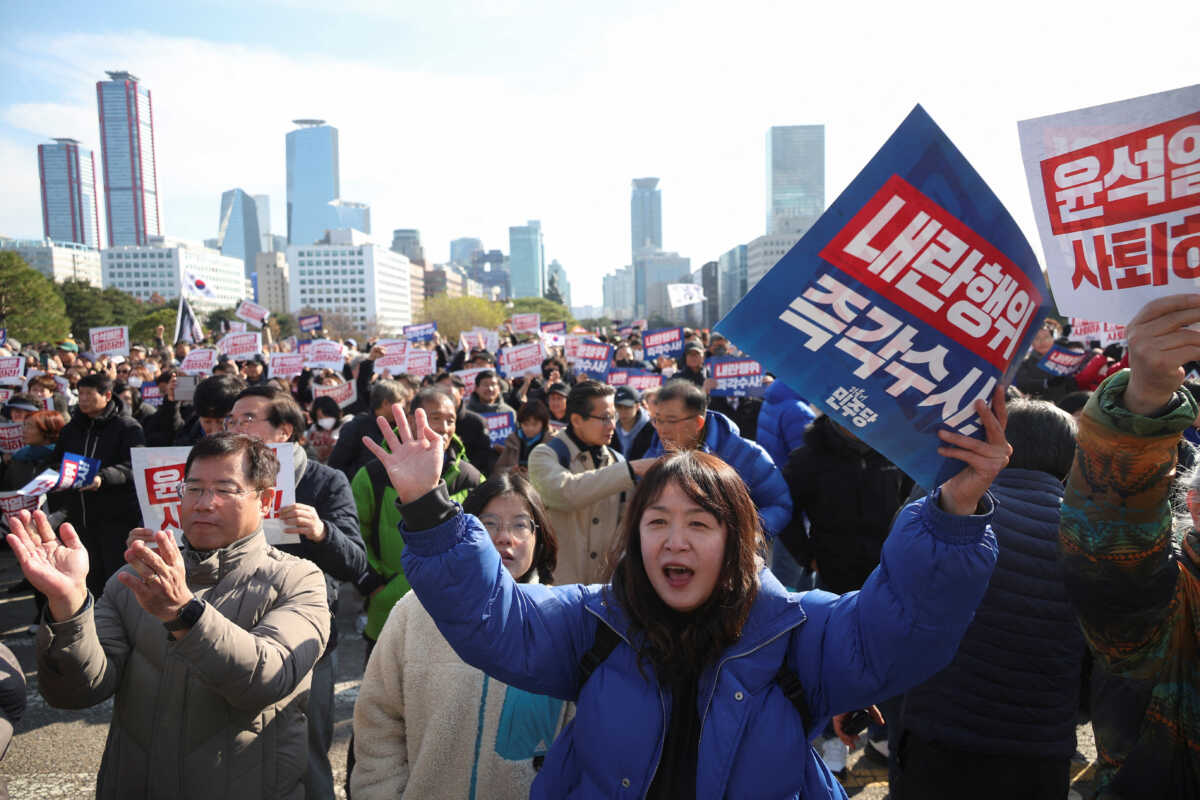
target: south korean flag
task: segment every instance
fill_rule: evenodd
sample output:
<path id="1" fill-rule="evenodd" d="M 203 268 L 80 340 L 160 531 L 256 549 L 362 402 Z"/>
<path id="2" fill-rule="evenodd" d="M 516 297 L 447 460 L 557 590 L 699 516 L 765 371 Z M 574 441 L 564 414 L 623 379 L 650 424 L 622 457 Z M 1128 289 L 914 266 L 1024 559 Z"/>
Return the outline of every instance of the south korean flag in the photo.
<path id="1" fill-rule="evenodd" d="M 667 288 L 671 308 L 678 308 L 706 301 L 702 286 L 695 284 L 668 284 Z"/>

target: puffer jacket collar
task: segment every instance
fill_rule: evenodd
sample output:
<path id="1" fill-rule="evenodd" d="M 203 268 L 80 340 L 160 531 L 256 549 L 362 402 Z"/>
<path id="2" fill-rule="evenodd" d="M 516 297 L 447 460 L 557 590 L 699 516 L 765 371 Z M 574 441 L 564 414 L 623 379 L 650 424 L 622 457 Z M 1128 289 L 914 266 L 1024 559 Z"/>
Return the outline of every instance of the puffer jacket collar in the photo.
<path id="1" fill-rule="evenodd" d="M 800 602 L 802 595 L 788 592 L 771 571 L 764 567 L 758 573 L 759 589 L 739 640 L 722 655 L 718 663 L 751 652 L 791 628 L 803 623 L 807 618 Z M 609 584 L 596 589 L 585 602 L 585 608 L 632 646 L 631 624 L 625 609 L 616 601 Z"/>
<path id="2" fill-rule="evenodd" d="M 721 449 L 729 438 L 740 436 L 740 429 L 734 421 L 719 412 L 707 411 L 704 429 L 704 439 L 700 448 L 704 452 L 716 454 L 720 454 Z"/>
<path id="3" fill-rule="evenodd" d="M 268 547 L 264 532 L 260 526 L 258 531 L 225 547 L 210 551 L 201 551 L 193 549 L 186 541 L 182 550 L 188 584 L 208 586 L 215 585 L 231 573 L 242 568 L 249 562 L 259 557 Z"/>

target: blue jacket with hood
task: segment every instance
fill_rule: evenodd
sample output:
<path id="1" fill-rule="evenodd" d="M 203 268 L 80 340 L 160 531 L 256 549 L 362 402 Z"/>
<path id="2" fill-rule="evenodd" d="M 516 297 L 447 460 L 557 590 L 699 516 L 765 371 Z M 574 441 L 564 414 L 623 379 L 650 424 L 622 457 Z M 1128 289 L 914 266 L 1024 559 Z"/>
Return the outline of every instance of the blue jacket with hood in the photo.
<path id="1" fill-rule="evenodd" d="M 759 572 L 760 588 L 739 640 L 701 673 L 696 703 L 701 725 L 696 776 L 697 798 L 846 798 L 845 792 L 808 744 L 832 716 L 893 696 L 931 676 L 949 662 L 985 590 L 998 553 L 988 523 L 994 504 L 985 496 L 984 514 L 957 518 L 939 510 L 936 495 L 904 508 L 885 546 L 882 562 L 861 591 L 838 596 L 822 592 L 789 594 L 766 569 Z M 512 580 L 481 524 L 449 501 L 443 485 L 403 507 L 404 570 L 417 595 L 457 654 L 466 662 L 517 688 L 578 703 L 576 717 L 555 741 L 532 788 L 532 798 L 644 798 L 660 760 L 673 698 L 658 682 L 652 667 L 641 672 L 634 646 L 640 643 L 608 585 L 519 585 Z M 598 625 L 609 625 L 623 640 L 581 686 L 580 661 L 594 642 Z M 809 730 L 773 678 L 785 661 L 801 680 L 813 720 Z"/>
<path id="2" fill-rule="evenodd" d="M 745 484 L 757 508 L 766 536 L 773 540 L 791 521 L 793 506 L 787 484 L 780 469 L 761 445 L 741 437 L 738 426 L 720 412 L 707 411 L 700 450 L 718 456 L 737 471 Z M 664 448 L 656 432 L 644 458 L 656 458 L 663 455 Z"/>
<path id="3" fill-rule="evenodd" d="M 767 389 L 764 395 L 762 408 L 759 413 L 756 441 L 766 450 L 776 464 L 781 466 L 786 463 L 790 452 L 804 443 L 804 436 L 807 426 L 814 421 L 816 415 L 810 406 L 793 390 L 777 378 Z"/>

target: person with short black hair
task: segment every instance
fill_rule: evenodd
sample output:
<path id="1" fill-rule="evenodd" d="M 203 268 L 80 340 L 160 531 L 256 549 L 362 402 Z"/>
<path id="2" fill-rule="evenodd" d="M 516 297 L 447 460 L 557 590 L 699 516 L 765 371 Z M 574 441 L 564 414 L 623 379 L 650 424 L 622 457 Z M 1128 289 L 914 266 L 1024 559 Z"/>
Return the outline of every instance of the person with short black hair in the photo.
<path id="1" fill-rule="evenodd" d="M 141 525 L 141 515 L 133 482 L 130 450 L 145 444 L 143 429 L 137 421 L 121 413 L 122 402 L 114 397 L 112 379 L 104 373 L 92 373 L 81 378 L 78 385 L 79 404 L 72 418 L 63 428 L 56 443 L 52 463 L 57 469 L 67 452 L 100 460 L 100 470 L 89 485 L 81 488 L 51 491 L 46 497 L 48 511 L 59 519 L 66 519 L 77 528 L 92 565 L 88 575 L 88 588 L 96 598 L 102 595 L 107 579 L 123 566 L 125 542 L 129 530 Z"/>
<path id="2" fill-rule="evenodd" d="M 485 420 L 478 414 L 467 409 L 465 401 L 466 384 L 461 376 L 443 372 L 434 377 L 434 385 L 441 387 L 454 398 L 457 414 L 455 432 L 463 444 L 465 457 L 480 473 L 486 476 L 493 472 L 500 455 L 492 445 Z"/>
<path id="3" fill-rule="evenodd" d="M 545 404 L 538 400 L 530 400 L 523 404 L 517 414 L 516 424 L 504 443 L 504 450 L 495 468 L 496 473 L 512 470 L 527 472 L 528 459 L 532 449 L 545 440 L 549 433 L 550 416 Z"/>
<path id="4" fill-rule="evenodd" d="M 269 385 L 248 386 L 239 395 L 232 409 L 229 424 L 231 430 L 251 436 L 266 443 L 292 443 L 296 503 L 279 509 L 275 514 L 287 525 L 284 532 L 299 535 L 299 543 L 280 545 L 279 549 L 313 562 L 325 572 L 330 620 L 335 614 L 340 580 L 362 585 L 370 573 L 350 484 L 341 472 L 309 458 L 298 442 L 305 425 L 304 414 L 290 394 Z M 309 765 L 304 781 L 307 797 L 333 797 L 333 779 L 328 754 L 333 732 L 333 692 L 337 639 L 334 627 L 327 650 L 314 669 L 309 705 Z"/>
<path id="5" fill-rule="evenodd" d="M 641 394 L 636 389 L 626 386 L 616 388 L 614 400 L 618 418 L 615 428 L 611 446 L 629 460 L 641 459 L 647 453 L 653 441 L 655 431 L 648 414 L 641 404 Z"/>
<path id="6" fill-rule="evenodd" d="M 355 416 L 344 425 L 326 463 L 344 474 L 349 482 L 359 469 L 371 460 L 370 453 L 362 445 L 362 437 L 367 436 L 378 442 L 381 437 L 374 419 L 380 416 L 390 418 L 393 404 L 407 405 L 413 395 L 404 384 L 396 380 L 380 379 L 372 382 L 368 396 L 369 409 Z"/>
<path id="7" fill-rule="evenodd" d="M 313 670 L 331 632 L 323 579 L 317 566 L 269 547 L 261 526 L 269 511 L 278 463 L 270 448 L 248 437 L 222 433 L 202 439 L 190 451 L 180 489 L 181 549 L 170 532 L 135 529 L 121 569 L 98 598 L 88 590 L 89 558 L 72 524 L 63 524 L 57 537 L 42 512 L 16 516 L 9 541 L 27 579 L 48 598 L 37 640 L 38 686 L 51 707 L 84 709 L 113 698 L 112 720 L 96 783 L 96 797 L 106 800 L 170 795 L 246 800 L 305 797 L 300 781 L 308 758 L 304 716 Z"/>
<path id="8" fill-rule="evenodd" d="M 592 583 L 600 581 L 606 572 L 608 556 L 628 494 L 633 488 L 637 477 L 649 469 L 653 459 L 627 460 L 609 446 L 616 422 L 613 386 L 586 379 L 575 385 L 567 398 L 568 427 L 533 449 L 528 462 L 529 478 L 545 503 L 559 538 L 560 550 L 558 574 L 563 581 Z"/>

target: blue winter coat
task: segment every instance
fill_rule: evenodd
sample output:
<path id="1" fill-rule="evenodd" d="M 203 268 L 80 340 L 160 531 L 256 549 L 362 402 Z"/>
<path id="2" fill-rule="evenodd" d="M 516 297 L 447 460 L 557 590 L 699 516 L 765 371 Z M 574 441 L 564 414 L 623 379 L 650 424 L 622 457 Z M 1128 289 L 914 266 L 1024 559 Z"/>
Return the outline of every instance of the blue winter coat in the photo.
<path id="1" fill-rule="evenodd" d="M 902 725 L 927 740 L 970 752 L 1019 757 L 1070 757 L 1076 748 L 1075 726 L 1085 645 L 1065 584 L 1058 543 L 1063 484 L 1049 473 L 1012 468 L 1001 471 L 991 487 L 998 504 L 992 525 L 1001 548 L 997 566 L 974 618 L 951 664 L 927 682 L 909 691 L 905 697 Z"/>
<path id="2" fill-rule="evenodd" d="M 766 390 L 758 419 L 758 428 L 756 440 L 768 453 L 777 465 L 785 464 L 789 453 L 804 443 L 805 428 L 816 418 L 815 412 L 797 393 L 777 378 Z"/>
<path id="3" fill-rule="evenodd" d="M 701 672 L 697 701 L 701 726 L 696 777 L 697 798 L 845 798 L 845 792 L 808 744 L 831 716 L 893 696 L 930 676 L 950 661 L 982 595 L 996 559 L 996 542 L 987 524 L 992 510 L 981 516 L 953 517 L 939 510 L 935 499 L 914 503 L 902 511 L 884 550 L 882 563 L 861 591 L 838 596 L 822 592 L 790 595 L 766 569 L 759 572 L 760 588 L 739 641 Z M 442 486 L 403 508 L 404 570 L 414 590 L 460 658 L 513 687 L 578 703 L 576 717 L 553 744 L 530 795 L 534 798 L 642 798 L 648 790 L 660 759 L 673 697 L 657 683 L 653 670 L 639 671 L 628 620 L 607 586 L 523 586 L 512 581 L 479 521 L 451 506 Z M 623 640 L 580 687 L 579 662 L 593 644 L 599 624 L 609 625 Z M 802 681 L 813 720 L 810 730 L 772 678 L 785 660 Z"/>
<path id="4" fill-rule="evenodd" d="M 716 455 L 736 470 L 745 484 L 757 508 L 766 536 L 773 539 L 783 530 L 791 519 L 793 506 L 787 484 L 779 468 L 762 446 L 741 437 L 738 427 L 727 417 L 717 412 L 708 411 L 703 431 L 704 439 L 700 448 L 704 452 Z M 656 458 L 663 455 L 664 448 L 656 432 L 644 458 Z"/>

